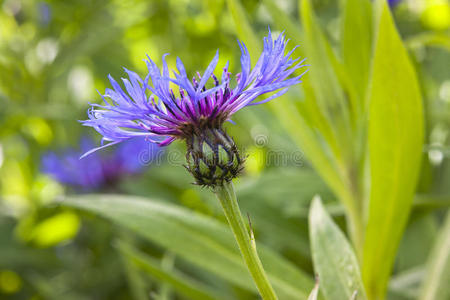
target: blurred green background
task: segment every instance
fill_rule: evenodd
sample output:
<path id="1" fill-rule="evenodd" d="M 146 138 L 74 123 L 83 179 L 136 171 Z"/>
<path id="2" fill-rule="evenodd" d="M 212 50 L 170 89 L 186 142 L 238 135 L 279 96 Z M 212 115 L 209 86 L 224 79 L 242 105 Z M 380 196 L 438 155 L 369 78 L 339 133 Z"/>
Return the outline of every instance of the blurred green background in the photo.
<path id="1" fill-rule="evenodd" d="M 92 130 L 81 126 L 77 121 L 85 119 L 89 102 L 101 102 L 97 90 L 102 93 L 109 84 L 106 76 L 124 77 L 123 66 L 145 77 L 147 69 L 143 60 L 147 53 L 159 65 L 163 53 L 169 53 L 168 62 L 173 68 L 177 55 L 183 60 L 189 74 L 204 70 L 218 47 L 220 51 L 219 67 L 230 60 L 231 72 L 239 70 L 239 50 L 235 25 L 226 1 L 218 0 L 141 0 L 55 1 L 1 0 L 0 8 L 0 299 L 140 299 L 130 278 L 137 274 L 142 289 L 151 293 L 151 299 L 186 299 L 172 291 L 163 281 L 153 276 L 132 272 L 114 247 L 114 240 L 121 236 L 139 245 L 167 269 L 176 267 L 193 277 L 235 296 L 228 299 L 256 299 L 251 292 L 212 276 L 185 262 L 159 246 L 145 241 L 94 215 L 76 212 L 55 204 L 63 195 L 77 192 L 60 184 L 40 171 L 40 157 L 48 150 L 71 146 L 76 148 L 80 137 L 89 134 L 99 143 L 100 137 Z M 419 189 L 436 196 L 432 199 L 422 199 L 414 208 L 396 260 L 394 279 L 389 291 L 391 299 L 411 299 L 441 221 L 444 209 L 450 202 L 449 132 L 450 120 L 450 40 L 448 36 L 450 21 L 449 1 L 404 0 L 392 9 L 395 20 L 418 73 L 426 107 L 426 149 Z M 238 144 L 249 154 L 244 175 L 237 182 L 238 195 L 244 212 L 250 212 L 259 239 L 309 274 L 313 274 L 308 241 L 307 216 L 309 203 L 314 194 L 320 194 L 339 223 L 344 224 L 343 211 L 333 195 L 310 166 L 308 161 L 266 106 L 258 106 L 251 110 L 243 109 L 234 119 L 238 125 L 229 124 L 227 128 Z M 149 167 L 141 177 L 124 178 L 120 183 L 120 193 L 152 197 L 177 204 L 225 222 L 216 200 L 207 191 L 195 186 L 178 158 L 177 163 L 163 163 Z M 261 42 L 269 24 L 276 34 L 285 29 L 276 21 L 266 3 L 272 3 L 294 19 L 298 19 L 298 2 L 293 0 L 271 1 L 241 1 Z M 340 39 L 336 24 L 339 20 L 337 0 L 312 1 L 322 26 L 333 47 Z M 295 101 L 303 101 L 303 92 L 297 86 L 288 92 Z M 183 143 L 174 143 L 167 152 L 184 152 Z M 287 155 L 283 163 L 270 157 L 270 153 L 283 153 Z"/>

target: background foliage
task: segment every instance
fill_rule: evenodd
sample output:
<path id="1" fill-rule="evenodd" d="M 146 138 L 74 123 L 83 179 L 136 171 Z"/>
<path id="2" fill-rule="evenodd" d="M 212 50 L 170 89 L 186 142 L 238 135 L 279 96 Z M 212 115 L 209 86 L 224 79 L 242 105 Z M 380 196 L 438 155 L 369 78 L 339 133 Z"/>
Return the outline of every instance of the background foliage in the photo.
<path id="1" fill-rule="evenodd" d="M 146 169 L 143 175 L 124 178 L 113 189 L 98 191 L 102 195 L 89 195 L 61 185 L 40 171 L 40 158 L 47 150 L 77 145 L 80 137 L 89 133 L 98 141 L 99 137 L 75 121 L 86 118 L 87 103 L 101 100 L 95 90 L 102 92 L 108 86 L 107 75 L 124 76 L 122 66 L 145 75 L 144 55 L 148 54 L 158 63 L 165 52 L 172 67 L 178 55 L 191 73 L 205 68 L 219 47 L 221 66 L 229 59 L 232 72 L 239 69 L 237 38 L 245 41 L 255 62 L 269 25 L 276 35 L 284 29 L 292 44 L 301 44 L 295 54 L 307 57 L 310 66 L 304 82 L 281 98 L 238 114 L 227 129 L 248 156 L 245 174 L 236 182 L 239 204 L 251 218 L 261 259 L 280 299 L 306 299 L 314 285 L 314 274 L 320 275 L 320 297 L 327 299 L 346 299 L 358 290 L 357 299 L 450 299 L 450 219 L 448 209 L 450 202 L 449 134 L 450 118 L 450 9 L 447 0 L 406 0 L 389 9 L 383 1 L 275 0 L 196 0 L 142 1 L 138 0 L 58 1 L 4 0 L 0 5 L 0 299 L 257 299 L 255 287 L 242 262 L 217 200 L 207 191 L 195 186 L 182 166 L 184 146 L 180 142 L 170 146 L 164 159 Z"/>

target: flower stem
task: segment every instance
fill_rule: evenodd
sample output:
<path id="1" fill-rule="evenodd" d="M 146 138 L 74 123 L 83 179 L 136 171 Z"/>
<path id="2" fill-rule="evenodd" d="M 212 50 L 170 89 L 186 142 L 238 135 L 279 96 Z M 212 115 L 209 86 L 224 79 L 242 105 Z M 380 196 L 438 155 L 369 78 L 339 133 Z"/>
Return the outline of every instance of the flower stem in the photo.
<path id="1" fill-rule="evenodd" d="M 218 186 L 213 189 L 222 206 L 224 213 L 233 232 L 243 258 L 252 277 L 261 295 L 263 300 L 274 300 L 278 299 L 267 277 L 257 253 L 253 237 L 250 236 L 239 208 L 233 185 L 230 181 L 222 186 Z"/>

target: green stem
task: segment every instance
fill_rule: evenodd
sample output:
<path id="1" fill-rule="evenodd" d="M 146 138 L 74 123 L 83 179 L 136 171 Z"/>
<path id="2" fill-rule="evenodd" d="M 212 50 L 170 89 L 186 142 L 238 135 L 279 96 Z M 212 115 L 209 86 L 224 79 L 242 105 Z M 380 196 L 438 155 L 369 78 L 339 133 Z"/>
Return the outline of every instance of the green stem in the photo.
<path id="1" fill-rule="evenodd" d="M 362 263 L 364 243 L 365 226 L 364 225 L 364 206 L 362 192 L 363 188 L 358 181 L 358 174 L 355 170 L 357 168 L 350 168 L 346 175 L 348 179 L 347 182 L 347 188 L 338 196 L 346 209 L 347 226 L 355 251 L 360 263 Z"/>
<path id="2" fill-rule="evenodd" d="M 363 221 L 359 212 L 355 207 L 347 207 L 347 217 L 348 227 L 351 239 L 353 243 L 354 248 L 360 263 L 362 263 L 363 250 L 364 242 L 364 226 Z"/>
<path id="3" fill-rule="evenodd" d="M 363 214 L 361 200 L 354 196 L 350 193 L 346 192 L 339 195 L 340 200 L 344 205 L 346 210 L 347 228 L 355 251 L 360 263 L 362 263 L 364 242 L 364 231 L 365 229 L 363 219 Z"/>
<path id="4" fill-rule="evenodd" d="M 214 191 L 222 206 L 224 213 L 233 232 L 243 258 L 252 277 L 263 299 L 276 300 L 277 297 L 266 275 L 261 262 L 258 256 L 254 242 L 253 236 L 250 236 L 239 208 L 234 190 L 233 184 L 231 182 L 214 188 Z"/>

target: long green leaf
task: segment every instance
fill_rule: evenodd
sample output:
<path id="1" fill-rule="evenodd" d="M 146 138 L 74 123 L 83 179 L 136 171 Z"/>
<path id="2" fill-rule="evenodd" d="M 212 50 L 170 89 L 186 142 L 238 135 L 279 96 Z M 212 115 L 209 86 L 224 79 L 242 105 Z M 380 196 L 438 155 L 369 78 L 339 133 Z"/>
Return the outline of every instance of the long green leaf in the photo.
<path id="1" fill-rule="evenodd" d="M 420 297 L 419 300 L 443 300 L 450 299 L 450 210 L 449 210 L 445 221 L 434 246 L 428 261 Z"/>
<path id="2" fill-rule="evenodd" d="M 347 189 L 338 171 L 338 167 L 333 158 L 329 156 L 329 152 L 324 150 L 324 146 L 323 142 L 317 134 L 315 130 L 309 126 L 304 118 L 298 111 L 293 102 L 288 99 L 280 99 L 272 106 L 275 113 L 285 126 L 292 138 L 301 148 L 317 170 L 317 171 L 323 179 L 338 196 L 342 199 L 347 199 L 350 197 Z M 283 105 L 276 105 L 283 101 Z"/>
<path id="3" fill-rule="evenodd" d="M 275 0 L 263 0 L 264 5 L 267 7 L 269 14 L 273 17 L 275 25 L 279 26 L 279 29 L 285 30 L 288 37 L 297 45 L 302 45 L 303 43 L 302 32 L 299 23 L 295 22 L 292 18 L 281 9 L 280 9 Z M 300 47 L 299 52 L 303 54 Z"/>
<path id="4" fill-rule="evenodd" d="M 125 255 L 121 255 L 121 259 L 123 264 L 124 272 L 127 278 L 128 283 L 129 287 L 132 297 L 132 299 L 137 300 L 145 300 L 148 298 L 145 283 L 136 266 L 129 261 Z"/>
<path id="5" fill-rule="evenodd" d="M 301 3 L 301 15 L 304 32 L 305 54 L 311 67 L 308 75 L 318 104 L 328 123 L 332 125 L 332 129 L 339 146 L 335 154 L 338 160 L 350 160 L 352 148 L 350 112 L 347 99 L 341 84 L 339 75 L 341 71 L 341 67 L 331 47 L 322 31 L 314 14 L 310 0 L 303 0 Z"/>
<path id="6" fill-rule="evenodd" d="M 341 50 L 344 63 L 352 80 L 361 100 L 363 100 L 366 89 L 369 73 L 372 37 L 371 4 L 369 0 L 341 0 L 343 14 L 341 32 Z"/>
<path id="7" fill-rule="evenodd" d="M 369 127 L 368 131 L 371 175 L 371 193 L 365 239 L 363 259 L 363 277 L 369 299 L 379 299 L 383 297 L 396 253 L 411 208 L 419 170 L 423 143 L 423 129 L 424 125 L 421 96 L 415 72 L 392 19 L 389 8 L 384 0 L 378 3 L 377 32 L 370 87 L 370 100 Z"/>
<path id="8" fill-rule="evenodd" d="M 250 291 L 256 292 L 256 289 L 244 264 L 233 236 L 227 226 L 211 218 L 197 214 L 181 207 L 153 200 L 130 196 L 106 195 L 86 195 L 65 199 L 64 204 L 91 211 L 109 219 L 118 224 L 123 226 L 173 252 L 179 257 L 232 283 Z M 311 278 L 299 270 L 289 262 L 262 245 L 258 244 L 258 252 L 268 275 L 278 295 L 283 299 L 297 299 L 301 297 L 306 298 L 313 285 Z"/>
<path id="9" fill-rule="evenodd" d="M 168 283 L 179 293 L 191 299 L 206 300 L 214 300 L 225 299 L 222 296 L 200 283 L 176 271 L 168 272 L 162 268 L 161 264 L 154 259 L 134 248 L 130 245 L 124 242 L 118 242 L 117 246 L 121 253 L 133 264 L 161 282 Z"/>
<path id="10" fill-rule="evenodd" d="M 305 151 L 307 156 L 321 175 L 329 185 L 338 195 L 342 196 L 344 188 L 340 182 L 339 175 L 336 170 L 340 168 L 337 166 L 334 158 L 329 153 L 339 153 L 337 139 L 333 131 L 333 127 L 329 119 L 326 118 L 327 110 L 317 103 L 314 89 L 311 85 L 311 81 L 307 75 L 303 81 L 302 86 L 305 94 L 304 101 L 298 102 L 293 96 L 285 100 L 277 100 L 277 103 L 269 103 L 272 109 L 290 133 L 295 142 Z M 264 3 L 275 22 L 281 29 L 285 30 L 288 37 L 293 39 L 296 45 L 303 45 L 305 40 L 300 24 L 298 24 L 287 14 L 280 9 L 274 0 L 263 0 Z M 305 47 L 300 47 L 298 51 L 302 56 L 305 51 Z M 323 144 L 322 139 L 327 141 L 329 147 Z M 317 130 L 311 128 L 317 128 L 320 134 L 317 134 Z M 349 198 L 345 196 L 343 198 Z"/>
<path id="11" fill-rule="evenodd" d="M 262 49 L 262 43 L 258 39 L 251 26 L 244 8 L 241 4 L 239 0 L 227 0 L 227 4 L 233 19 L 239 38 L 245 40 L 245 42 L 248 47 L 249 53 L 253 62 L 256 62 L 260 53 Z"/>
<path id="12" fill-rule="evenodd" d="M 345 236 L 335 224 L 326 211 L 321 202 L 320 198 L 316 196 L 312 203 L 309 218 L 310 229 L 311 249 L 315 271 L 318 273 L 321 287 L 326 299 L 332 300 L 337 299 L 350 299 L 356 290 L 359 299 L 364 300 L 366 297 L 356 256 L 353 251 Z"/>

